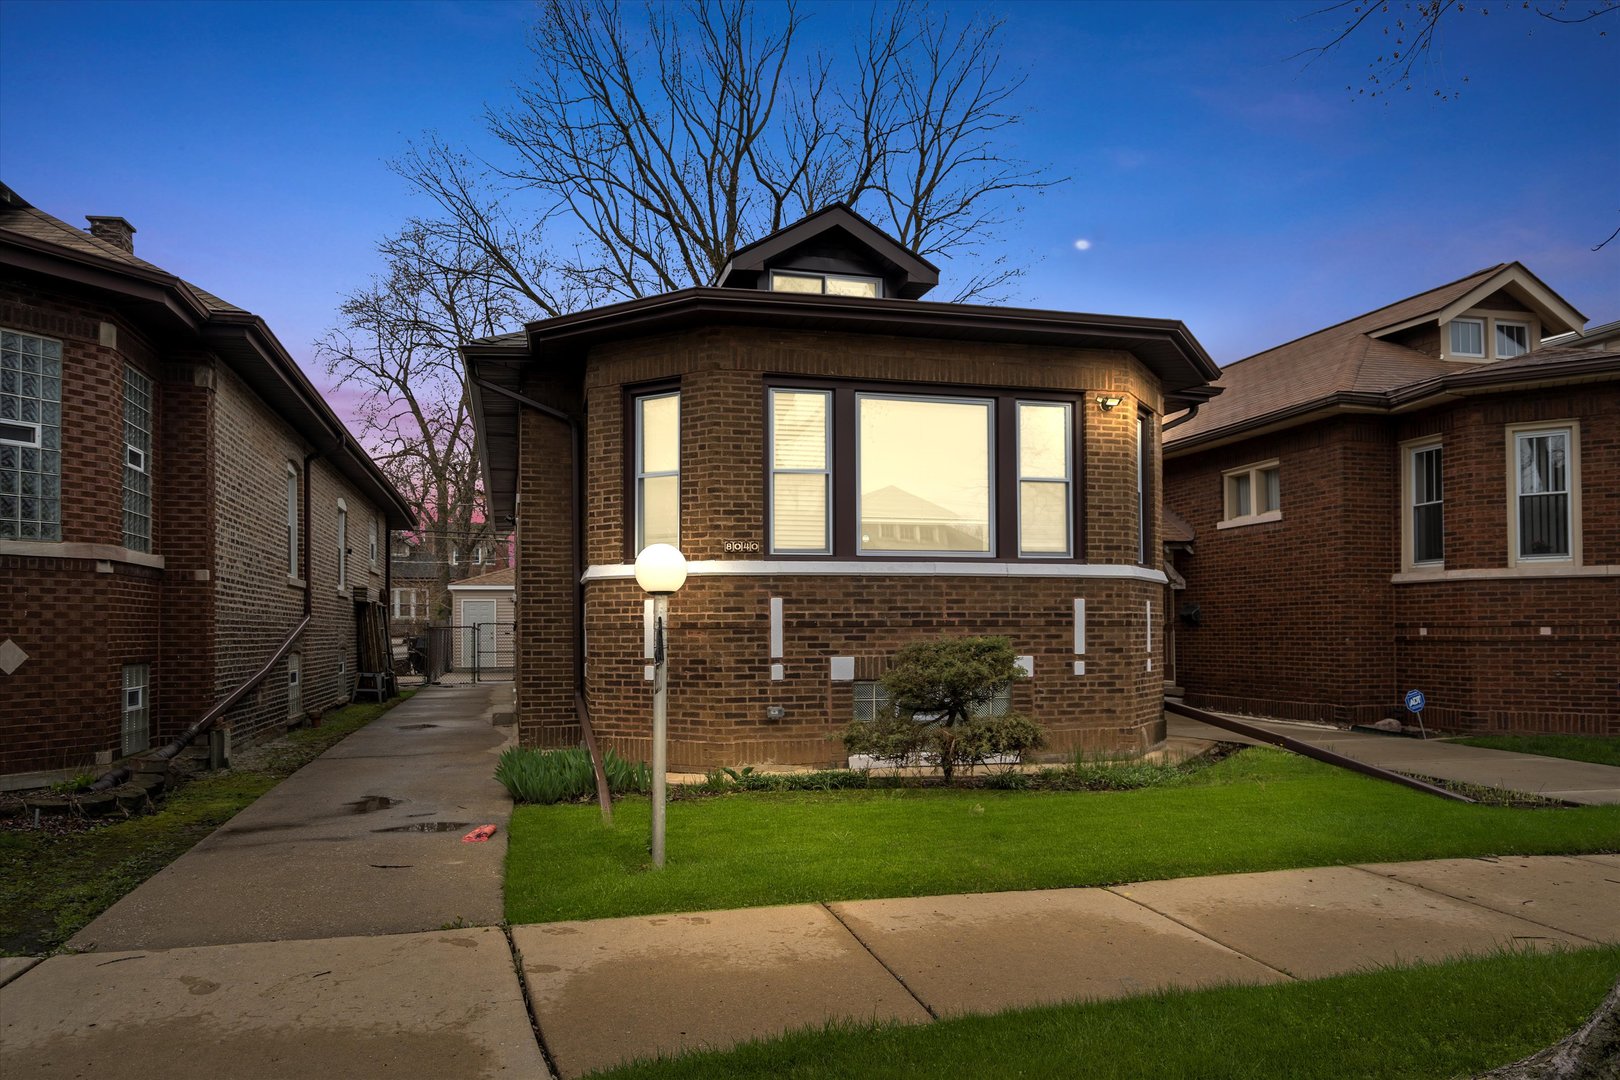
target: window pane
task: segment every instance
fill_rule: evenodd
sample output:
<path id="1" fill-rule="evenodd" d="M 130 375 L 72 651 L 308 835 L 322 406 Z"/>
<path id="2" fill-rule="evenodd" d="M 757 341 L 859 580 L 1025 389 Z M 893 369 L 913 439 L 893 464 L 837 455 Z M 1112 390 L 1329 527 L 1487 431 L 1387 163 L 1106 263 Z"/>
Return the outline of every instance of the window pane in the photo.
<path id="1" fill-rule="evenodd" d="M 828 394 L 821 392 L 778 391 L 772 391 L 773 419 L 773 466 L 779 469 L 824 469 L 826 465 Z"/>
<path id="2" fill-rule="evenodd" d="M 1068 524 L 1068 500 L 1069 484 L 1060 482 L 1040 481 L 1023 481 L 1020 486 L 1020 546 L 1023 553 L 1042 554 L 1065 554 L 1069 551 Z"/>
<path id="3" fill-rule="evenodd" d="M 1413 559 L 1415 563 L 1443 562 L 1443 508 L 1440 502 L 1414 506 L 1413 534 L 1414 542 Z"/>
<path id="4" fill-rule="evenodd" d="M 1450 322 L 1451 350 L 1454 354 L 1474 355 L 1473 356 L 1483 355 L 1484 348 L 1483 333 L 1483 322 L 1475 320 L 1466 320 L 1458 319 Z"/>
<path id="5" fill-rule="evenodd" d="M 1025 402 L 1018 405 L 1020 478 L 1070 479 L 1069 464 L 1069 408 L 1061 404 L 1038 404 Z"/>
<path id="6" fill-rule="evenodd" d="M 641 481 L 640 499 L 642 536 L 640 547 L 661 543 L 679 546 L 679 477 L 675 476 L 647 477 Z"/>
<path id="7" fill-rule="evenodd" d="M 774 479 L 773 533 L 772 544 L 773 550 L 821 552 L 828 550 L 827 529 L 827 506 L 828 476 L 823 473 L 778 473 Z"/>
<path id="8" fill-rule="evenodd" d="M 875 280 L 856 278 L 842 277 L 835 275 L 828 275 L 825 280 L 825 292 L 830 295 L 875 298 L 878 294 L 878 284 Z"/>
<path id="9" fill-rule="evenodd" d="M 810 275 L 794 274 L 777 271 L 772 273 L 772 290 L 796 293 L 822 294 L 823 290 L 823 278 L 818 275 Z"/>
<path id="10" fill-rule="evenodd" d="M 860 543 L 862 550 L 908 550 L 975 553 L 989 553 L 991 488 L 989 454 L 991 414 L 988 402 L 940 400 L 913 400 L 863 396 L 857 398 L 859 451 Z"/>
<path id="11" fill-rule="evenodd" d="M 679 468 L 679 394 L 670 394 L 638 399 L 640 418 L 641 461 L 639 471 L 643 473 L 672 472 Z"/>
<path id="12" fill-rule="evenodd" d="M 1566 491 L 1566 458 L 1567 436 L 1563 431 L 1549 434 L 1519 436 L 1520 494 L 1531 494 Z"/>
<path id="13" fill-rule="evenodd" d="M 1231 485 L 1231 517 L 1245 517 L 1251 515 L 1250 484 L 1250 475 L 1246 473 L 1228 478 Z"/>
<path id="14" fill-rule="evenodd" d="M 1519 465 L 1519 555 L 1529 557 L 1568 557 L 1570 553 L 1567 453 L 1568 437 L 1566 431 L 1517 436 Z"/>
<path id="15" fill-rule="evenodd" d="M 1496 354 L 1498 358 L 1509 358 L 1525 354 L 1529 351 L 1528 338 L 1528 326 L 1524 324 L 1500 323 L 1496 323 Z"/>
<path id="16" fill-rule="evenodd" d="M 1280 509 L 1280 469 L 1273 468 L 1265 470 L 1261 473 L 1263 488 L 1260 512 L 1264 513 Z"/>

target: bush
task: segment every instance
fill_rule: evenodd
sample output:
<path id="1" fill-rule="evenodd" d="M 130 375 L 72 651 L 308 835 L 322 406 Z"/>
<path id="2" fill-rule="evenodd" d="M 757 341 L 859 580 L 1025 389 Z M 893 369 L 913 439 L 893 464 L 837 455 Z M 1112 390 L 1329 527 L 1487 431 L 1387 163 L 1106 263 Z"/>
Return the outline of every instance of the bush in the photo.
<path id="1" fill-rule="evenodd" d="M 901 649 L 881 681 L 893 705 L 890 713 L 868 722 L 856 721 L 844 732 L 844 744 L 849 754 L 864 754 L 901 765 L 936 764 L 949 784 L 957 768 L 972 769 L 995 757 L 1018 756 L 1044 744 L 1042 730 L 1035 722 L 1019 714 L 985 715 L 999 691 L 1026 674 L 1019 668 L 1009 640 L 1003 637 L 971 637 L 914 643 Z"/>
<path id="2" fill-rule="evenodd" d="M 866 788 L 870 786 L 868 774 L 860 771 L 839 769 L 797 773 L 757 773 L 752 767 L 734 768 L 723 767 L 707 773 L 705 781 L 699 790 L 705 793 L 818 791 L 829 791 Z"/>
<path id="3" fill-rule="evenodd" d="M 494 777 L 504 785 L 515 802 L 546 804 L 583 799 L 595 794 L 594 770 L 588 753 L 582 749 L 540 750 L 532 748 L 512 747 L 501 753 Z M 604 767 L 610 791 L 614 794 L 649 792 L 651 785 L 651 771 L 645 763 L 632 763 L 620 758 L 612 749 L 605 751 Z"/>

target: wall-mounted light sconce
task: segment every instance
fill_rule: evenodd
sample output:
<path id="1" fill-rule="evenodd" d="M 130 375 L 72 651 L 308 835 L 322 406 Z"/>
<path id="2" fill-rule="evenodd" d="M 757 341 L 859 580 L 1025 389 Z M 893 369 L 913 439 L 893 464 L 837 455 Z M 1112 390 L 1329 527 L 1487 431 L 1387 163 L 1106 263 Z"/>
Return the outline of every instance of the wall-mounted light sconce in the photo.
<path id="1" fill-rule="evenodd" d="M 1122 397 L 1115 395 L 1100 395 L 1095 399 L 1101 411 L 1106 412 L 1110 411 L 1122 402 Z"/>

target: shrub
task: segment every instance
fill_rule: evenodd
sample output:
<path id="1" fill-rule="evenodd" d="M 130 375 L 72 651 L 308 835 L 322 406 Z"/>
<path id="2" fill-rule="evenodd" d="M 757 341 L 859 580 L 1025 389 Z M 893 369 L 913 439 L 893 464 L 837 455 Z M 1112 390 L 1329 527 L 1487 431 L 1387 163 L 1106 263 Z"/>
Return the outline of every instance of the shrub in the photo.
<path id="1" fill-rule="evenodd" d="M 511 747 L 500 755 L 494 777 L 504 785 L 515 802 L 547 804 L 582 799 L 595 793 L 594 771 L 588 753 L 582 749 L 539 750 L 533 748 Z M 645 793 L 651 788 L 651 771 L 645 763 L 630 763 L 608 748 L 604 757 L 604 769 L 612 794 Z"/>
<path id="2" fill-rule="evenodd" d="M 757 773 L 751 766 L 738 769 L 724 767 L 708 772 L 701 790 L 710 793 L 755 792 L 828 791 L 865 788 L 870 786 L 870 778 L 862 771 L 837 769 L 798 773 Z"/>

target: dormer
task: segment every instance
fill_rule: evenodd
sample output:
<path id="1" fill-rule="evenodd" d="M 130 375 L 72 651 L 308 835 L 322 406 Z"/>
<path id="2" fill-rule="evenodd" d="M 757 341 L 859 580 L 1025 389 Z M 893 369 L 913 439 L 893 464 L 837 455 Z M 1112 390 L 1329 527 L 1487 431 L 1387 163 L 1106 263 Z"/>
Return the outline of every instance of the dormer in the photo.
<path id="1" fill-rule="evenodd" d="M 1389 340 L 1447 360 L 1482 364 L 1508 360 L 1536 350 L 1544 339 L 1580 329 L 1587 319 L 1520 264 L 1511 262 L 1481 277 L 1468 289 L 1430 312 L 1410 317 L 1370 332 L 1371 337 Z"/>
<path id="2" fill-rule="evenodd" d="M 875 227 L 844 204 L 834 204 L 736 251 L 719 275 L 719 287 L 847 297 L 919 299 L 938 283 L 938 268 Z"/>

